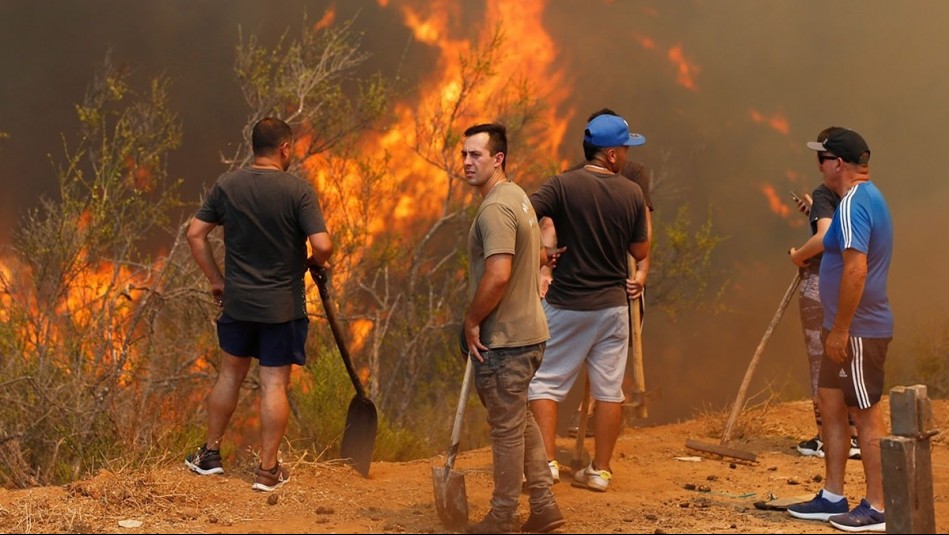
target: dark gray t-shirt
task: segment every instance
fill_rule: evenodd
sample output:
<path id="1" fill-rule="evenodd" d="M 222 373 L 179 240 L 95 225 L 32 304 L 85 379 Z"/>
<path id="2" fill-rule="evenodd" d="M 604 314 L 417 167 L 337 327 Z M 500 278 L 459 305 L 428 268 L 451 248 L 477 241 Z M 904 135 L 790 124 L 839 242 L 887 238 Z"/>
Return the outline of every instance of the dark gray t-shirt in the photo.
<path id="1" fill-rule="evenodd" d="M 619 173 L 633 181 L 640 186 L 646 205 L 651 212 L 655 210 L 651 198 L 651 184 L 649 172 L 642 164 L 628 159 Z M 583 161 L 576 164 L 568 170 L 574 170 L 582 168 L 587 162 Z"/>
<path id="2" fill-rule="evenodd" d="M 627 305 L 626 282 L 628 274 L 627 253 L 630 243 L 647 242 L 646 206 L 640 186 L 623 175 L 594 173 L 586 167 L 554 176 L 542 185 L 530 198 L 538 219 L 549 217 L 554 221 L 558 239 L 558 246 L 566 246 L 567 250 L 559 259 L 554 276 L 556 281 L 549 288 L 546 299 L 551 305 L 572 310 L 594 310 Z"/>
<path id="3" fill-rule="evenodd" d="M 224 174 L 218 178 L 195 217 L 202 221 L 223 226 L 225 249 L 225 267 L 224 312 L 235 320 L 280 323 L 306 317 L 304 285 L 308 235 L 327 231 L 313 184 L 287 173 L 273 169 L 244 168 Z"/>

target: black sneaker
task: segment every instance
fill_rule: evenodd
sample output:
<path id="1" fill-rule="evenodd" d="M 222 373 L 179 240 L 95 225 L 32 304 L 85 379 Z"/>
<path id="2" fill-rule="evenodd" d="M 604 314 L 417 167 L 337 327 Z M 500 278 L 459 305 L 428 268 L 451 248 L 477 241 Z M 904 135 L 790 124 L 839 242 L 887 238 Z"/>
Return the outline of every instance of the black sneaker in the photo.
<path id="1" fill-rule="evenodd" d="M 223 474 L 222 459 L 219 450 L 210 450 L 206 448 L 206 445 L 202 445 L 196 452 L 187 456 L 184 462 L 188 468 L 194 472 L 202 475 Z"/>
<path id="2" fill-rule="evenodd" d="M 824 453 L 822 440 L 817 436 L 807 440 L 801 441 L 797 447 L 797 449 L 802 455 L 809 456 L 816 456 L 823 459 Z"/>
<path id="3" fill-rule="evenodd" d="M 522 532 L 537 533 L 547 533 L 563 526 L 566 522 L 556 503 L 552 503 L 539 512 L 531 511 L 528 519 L 520 528 Z"/>
<path id="4" fill-rule="evenodd" d="M 489 511 L 487 515 L 479 522 L 468 526 L 465 532 L 475 534 L 492 534 L 515 533 L 516 529 L 515 523 L 513 517 L 503 518 L 495 515 L 494 511 Z"/>
<path id="5" fill-rule="evenodd" d="M 861 459 L 861 455 L 859 442 L 856 436 L 852 437 L 851 438 L 849 453 L 849 459 L 853 459 L 857 460 Z"/>

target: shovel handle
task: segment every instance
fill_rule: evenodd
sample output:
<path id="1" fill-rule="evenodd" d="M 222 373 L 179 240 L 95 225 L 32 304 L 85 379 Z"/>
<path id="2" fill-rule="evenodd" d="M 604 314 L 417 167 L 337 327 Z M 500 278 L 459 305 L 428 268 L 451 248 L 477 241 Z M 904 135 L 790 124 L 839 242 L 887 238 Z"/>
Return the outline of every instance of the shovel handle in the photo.
<path id="1" fill-rule="evenodd" d="M 583 396 L 580 407 L 580 413 L 574 452 L 571 461 L 571 468 L 574 470 L 581 470 L 582 456 L 584 448 L 584 443 L 589 415 L 590 391 L 590 385 L 589 376 L 586 376 L 584 386 Z"/>
<path id="2" fill-rule="evenodd" d="M 463 422 L 463 418 L 470 390 L 470 384 L 473 373 L 473 363 L 472 358 L 468 357 L 457 408 L 451 436 L 451 442 L 446 463 L 446 474 L 450 471 L 459 448 L 461 430 Z"/>
<path id="3" fill-rule="evenodd" d="M 320 266 L 310 266 L 310 272 L 312 277 L 317 284 L 328 322 L 331 328 L 332 333 L 358 397 L 363 398 L 367 398 L 363 385 L 359 378 L 346 346 L 344 338 L 336 320 L 335 307 L 331 296 L 329 292 L 328 282 L 328 273 L 326 269 Z"/>

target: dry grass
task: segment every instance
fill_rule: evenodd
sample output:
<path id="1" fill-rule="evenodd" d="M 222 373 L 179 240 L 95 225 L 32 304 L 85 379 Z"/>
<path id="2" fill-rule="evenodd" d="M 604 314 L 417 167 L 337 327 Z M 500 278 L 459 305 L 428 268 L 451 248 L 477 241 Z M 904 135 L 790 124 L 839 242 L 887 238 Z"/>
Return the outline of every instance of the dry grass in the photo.
<path id="1" fill-rule="evenodd" d="M 778 402 L 778 394 L 770 388 L 746 399 L 734 422 L 731 432 L 730 440 L 743 439 L 748 437 L 770 435 L 785 435 L 780 422 L 771 417 L 770 410 Z M 732 405 L 724 409 L 718 410 L 705 407 L 698 412 L 696 418 L 702 425 L 702 433 L 709 438 L 721 439 L 723 435 L 732 410 Z"/>

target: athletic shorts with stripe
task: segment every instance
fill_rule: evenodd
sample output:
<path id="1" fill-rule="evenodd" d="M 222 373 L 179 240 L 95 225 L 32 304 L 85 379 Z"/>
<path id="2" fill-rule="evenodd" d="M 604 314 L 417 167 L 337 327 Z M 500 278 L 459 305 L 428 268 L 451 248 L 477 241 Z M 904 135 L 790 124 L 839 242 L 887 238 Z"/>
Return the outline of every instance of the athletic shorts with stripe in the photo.
<path id="1" fill-rule="evenodd" d="M 819 387 L 842 390 L 847 407 L 866 409 L 880 401 L 883 392 L 885 363 L 888 346 L 892 338 L 868 338 L 850 336 L 848 345 L 846 362 L 838 364 L 830 359 L 825 354 L 821 362 Z M 822 344 L 826 342 L 829 331 L 822 329 L 821 338 Z"/>

